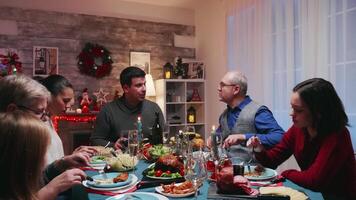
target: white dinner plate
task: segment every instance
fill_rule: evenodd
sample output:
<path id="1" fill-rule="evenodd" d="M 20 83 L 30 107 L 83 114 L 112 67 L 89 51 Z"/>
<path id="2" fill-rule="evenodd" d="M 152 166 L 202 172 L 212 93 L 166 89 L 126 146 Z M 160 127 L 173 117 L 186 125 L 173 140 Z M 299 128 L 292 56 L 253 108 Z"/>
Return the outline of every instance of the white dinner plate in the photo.
<path id="1" fill-rule="evenodd" d="M 150 200 L 168 200 L 168 198 L 162 195 L 154 193 L 144 192 L 135 192 L 131 193 L 121 194 L 108 198 L 107 200 L 122 200 L 129 199 L 130 197 L 130 196 L 134 199 L 135 196 L 139 197 L 139 199 Z"/>
<path id="2" fill-rule="evenodd" d="M 121 181 L 114 183 L 101 183 L 100 185 L 98 181 L 103 179 L 103 175 L 101 174 L 97 174 L 99 175 L 92 176 L 93 181 L 88 181 L 87 184 L 93 187 L 98 188 L 113 188 L 128 185 L 130 184 L 133 176 L 131 175 L 133 174 L 128 174 L 128 176 L 127 180 L 123 181 Z M 112 180 L 120 174 L 122 173 L 114 172 L 110 172 L 112 173 L 106 173 L 106 179 Z"/>
<path id="3" fill-rule="evenodd" d="M 132 176 L 131 182 L 130 184 L 116 187 L 108 188 L 100 188 L 91 186 L 87 184 L 88 182 L 89 181 L 85 180 L 82 182 L 83 186 L 84 186 L 91 189 L 102 191 L 114 191 L 124 189 L 126 189 L 138 183 L 138 178 L 134 174 L 130 174 L 130 176 Z"/>
<path id="4" fill-rule="evenodd" d="M 187 193 L 183 194 L 179 194 L 165 193 L 164 194 L 162 186 L 158 186 L 154 188 L 156 189 L 155 190 L 159 193 L 165 196 L 170 197 L 178 198 L 190 196 L 194 194 L 196 192 L 194 191 Z M 177 184 L 175 185 L 178 185 L 183 184 L 181 183 Z"/>
<path id="5" fill-rule="evenodd" d="M 277 172 L 274 170 L 269 168 L 265 168 L 265 171 L 260 174 L 262 175 L 258 176 L 250 176 L 244 175 L 244 177 L 248 179 L 249 180 L 254 181 L 258 181 L 269 180 L 275 178 L 277 176 Z M 244 169 L 245 175 L 248 172 L 248 168 L 246 165 Z M 251 171 L 253 172 L 256 166 L 249 166 L 251 167 Z"/>

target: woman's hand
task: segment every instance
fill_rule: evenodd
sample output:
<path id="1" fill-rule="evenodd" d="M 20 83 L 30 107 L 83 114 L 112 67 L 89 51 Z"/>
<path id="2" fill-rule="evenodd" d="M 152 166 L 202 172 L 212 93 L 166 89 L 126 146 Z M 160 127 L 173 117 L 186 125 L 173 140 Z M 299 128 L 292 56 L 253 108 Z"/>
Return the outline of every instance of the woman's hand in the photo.
<path id="1" fill-rule="evenodd" d="M 264 148 L 262 144 L 261 143 L 261 142 L 257 136 L 253 136 L 247 141 L 246 146 L 253 149 L 254 152 L 260 152 L 264 150 Z"/>
<path id="2" fill-rule="evenodd" d="M 76 153 L 83 152 L 89 154 L 91 156 L 95 155 L 97 152 L 96 148 L 91 146 L 80 146 L 76 148 L 73 152 L 73 154 Z"/>
<path id="3" fill-rule="evenodd" d="M 90 158 L 92 156 L 85 152 L 77 152 L 70 155 L 66 156 L 65 156 L 61 159 L 56 161 L 56 168 L 62 171 L 64 171 L 68 169 L 82 167 L 89 166 Z"/>
<path id="4" fill-rule="evenodd" d="M 82 180 L 84 180 L 86 176 L 86 175 L 82 170 L 78 169 L 71 169 L 64 172 L 56 177 L 45 186 L 45 187 L 41 188 L 38 194 L 39 199 L 45 199 L 49 200 L 56 199 L 56 198 L 58 194 L 67 190 L 72 187 L 72 186 L 81 184 Z"/>

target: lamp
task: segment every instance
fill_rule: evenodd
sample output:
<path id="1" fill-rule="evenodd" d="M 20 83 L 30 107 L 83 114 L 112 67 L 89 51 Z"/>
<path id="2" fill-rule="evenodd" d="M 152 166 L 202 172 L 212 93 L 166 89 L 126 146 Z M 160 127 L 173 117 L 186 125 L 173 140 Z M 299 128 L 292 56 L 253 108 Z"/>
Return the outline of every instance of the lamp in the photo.
<path id="1" fill-rule="evenodd" d="M 149 97 L 156 96 L 156 94 L 153 80 L 152 75 L 148 73 L 148 74 L 145 75 L 146 83 L 146 96 Z"/>

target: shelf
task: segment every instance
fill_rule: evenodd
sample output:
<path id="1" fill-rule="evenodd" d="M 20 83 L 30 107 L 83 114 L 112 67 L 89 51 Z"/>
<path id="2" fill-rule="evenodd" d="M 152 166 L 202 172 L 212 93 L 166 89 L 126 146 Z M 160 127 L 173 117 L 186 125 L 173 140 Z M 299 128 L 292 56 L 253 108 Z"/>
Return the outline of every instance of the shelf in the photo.
<path id="1" fill-rule="evenodd" d="M 164 115 L 166 122 L 173 121 L 171 122 L 177 121 L 182 123 L 178 124 L 172 124 L 166 123 L 169 127 L 170 135 L 176 134 L 186 126 L 194 126 L 197 133 L 201 134 L 204 138 L 206 132 L 205 115 L 206 106 L 205 101 L 205 80 L 201 79 L 160 79 L 155 81 L 156 91 L 156 102 L 160 107 Z M 188 110 L 192 106 L 196 112 L 196 119 L 197 123 L 187 123 L 187 118 Z M 196 101 L 191 101 L 194 99 Z"/>
<path id="2" fill-rule="evenodd" d="M 189 123 L 185 124 L 170 124 L 168 125 L 174 127 L 183 126 L 203 126 L 206 124 L 204 123 Z"/>

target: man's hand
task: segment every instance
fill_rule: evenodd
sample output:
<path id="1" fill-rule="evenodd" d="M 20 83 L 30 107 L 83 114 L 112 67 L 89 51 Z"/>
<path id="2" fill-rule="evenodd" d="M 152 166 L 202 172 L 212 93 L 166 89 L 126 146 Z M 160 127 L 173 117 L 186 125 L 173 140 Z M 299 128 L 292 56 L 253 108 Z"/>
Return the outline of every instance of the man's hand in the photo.
<path id="1" fill-rule="evenodd" d="M 254 136 L 252 137 L 247 141 L 246 146 L 250 148 L 253 148 L 253 151 L 256 152 L 260 152 L 264 150 L 264 148 L 262 144 L 261 143 L 261 142 L 258 137 Z"/>
<path id="2" fill-rule="evenodd" d="M 114 146 L 115 150 L 120 150 L 118 149 L 123 150 L 125 149 L 127 145 L 124 144 L 127 144 L 128 139 L 124 137 L 120 137 L 115 143 Z"/>
<path id="3" fill-rule="evenodd" d="M 246 140 L 246 136 L 243 134 L 231 134 L 233 135 L 229 135 L 225 140 L 223 146 L 223 148 L 228 148 L 233 145 L 242 143 L 243 142 Z"/>

